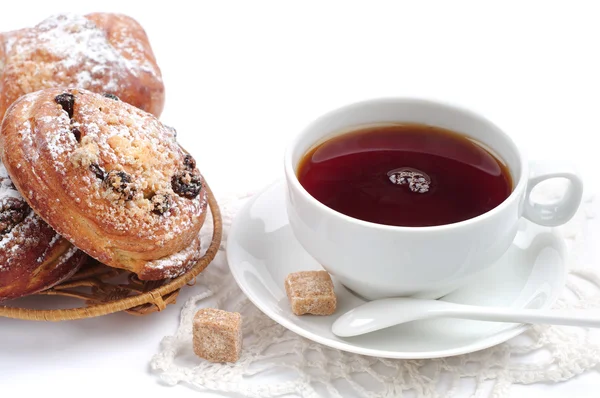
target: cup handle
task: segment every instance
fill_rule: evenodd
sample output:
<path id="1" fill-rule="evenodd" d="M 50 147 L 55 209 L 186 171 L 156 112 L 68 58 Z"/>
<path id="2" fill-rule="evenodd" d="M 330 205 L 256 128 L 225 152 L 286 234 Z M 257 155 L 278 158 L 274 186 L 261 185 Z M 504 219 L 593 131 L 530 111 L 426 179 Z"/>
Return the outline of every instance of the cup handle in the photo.
<path id="1" fill-rule="evenodd" d="M 523 216 L 533 222 L 542 226 L 555 227 L 563 224 L 570 220 L 574 215 L 579 207 L 582 199 L 583 189 L 583 184 L 581 179 L 574 169 L 573 165 L 565 164 L 557 165 L 557 162 L 535 162 L 530 164 L 530 174 L 527 186 Z M 531 191 L 540 183 L 551 178 L 567 178 L 570 182 L 562 199 L 555 203 L 543 204 L 534 202 L 531 198 Z"/>

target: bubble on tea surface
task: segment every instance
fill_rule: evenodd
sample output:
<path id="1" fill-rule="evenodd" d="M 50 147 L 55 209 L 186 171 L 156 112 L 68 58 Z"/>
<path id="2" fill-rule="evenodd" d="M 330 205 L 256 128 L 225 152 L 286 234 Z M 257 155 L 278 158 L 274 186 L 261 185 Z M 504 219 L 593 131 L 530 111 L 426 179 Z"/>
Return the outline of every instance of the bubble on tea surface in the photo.
<path id="1" fill-rule="evenodd" d="M 408 185 L 410 191 L 417 193 L 425 193 L 429 191 L 431 182 L 431 178 L 424 172 L 417 169 L 405 167 L 394 169 L 389 171 L 387 175 L 391 183 L 398 185 Z"/>

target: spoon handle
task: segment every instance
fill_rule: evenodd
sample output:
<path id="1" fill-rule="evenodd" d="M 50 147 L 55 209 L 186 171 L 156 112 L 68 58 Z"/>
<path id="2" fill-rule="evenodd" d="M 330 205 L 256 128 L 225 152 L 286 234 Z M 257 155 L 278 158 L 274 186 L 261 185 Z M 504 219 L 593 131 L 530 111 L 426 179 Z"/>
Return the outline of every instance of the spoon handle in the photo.
<path id="1" fill-rule="evenodd" d="M 356 336 L 411 321 L 436 318 L 454 318 L 485 321 L 531 324 L 550 324 L 589 327 L 600 327 L 600 311 L 582 310 L 571 310 L 526 309 L 487 307 L 458 304 L 435 300 L 424 300 L 408 298 L 388 298 L 369 302 L 355 308 L 340 316 L 332 326 L 332 332 L 336 335 L 342 337 Z"/>
<path id="2" fill-rule="evenodd" d="M 577 309 L 561 310 L 519 309 L 511 309 L 488 307 L 479 307 L 464 305 L 455 305 L 450 308 L 443 308 L 430 314 L 431 317 L 447 317 L 487 321 L 534 324 L 549 324 L 586 327 L 600 327 L 600 313 L 595 311 Z"/>

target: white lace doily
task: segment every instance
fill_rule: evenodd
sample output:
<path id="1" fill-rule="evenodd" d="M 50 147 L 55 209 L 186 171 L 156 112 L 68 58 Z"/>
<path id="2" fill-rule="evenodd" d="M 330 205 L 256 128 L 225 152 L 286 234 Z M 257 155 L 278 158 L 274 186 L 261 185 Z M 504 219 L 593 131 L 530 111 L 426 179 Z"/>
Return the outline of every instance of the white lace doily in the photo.
<path id="1" fill-rule="evenodd" d="M 475 397 L 487 390 L 486 395 L 499 398 L 508 396 L 512 384 L 564 381 L 593 368 L 600 370 L 600 345 L 591 342 L 586 329 L 546 326 L 534 326 L 523 334 L 505 343 L 481 351 L 455 357 L 425 360 L 393 360 L 357 355 L 326 347 L 297 335 L 274 322 L 252 305 L 237 286 L 229 271 L 224 254 L 224 243 L 216 259 L 198 278 L 196 285 L 201 293 L 189 299 L 182 308 L 180 324 L 175 335 L 162 339 L 159 352 L 151 358 L 151 368 L 167 384 L 187 383 L 199 390 L 235 393 L 250 397 L 276 397 L 291 394 L 305 398 L 328 396 L 392 397 L 408 394 L 419 397 L 456 396 L 466 383 Z M 196 357 L 192 350 L 192 318 L 199 307 L 221 308 L 242 313 L 244 342 L 241 358 L 236 364 L 213 364 Z M 587 199 L 572 221 L 560 228 L 572 251 L 566 291 L 555 307 L 570 308 L 600 308 L 600 277 L 590 268 L 583 267 L 576 254 L 585 243 L 586 220 L 592 217 L 590 210 L 591 199 Z M 224 242 L 233 216 L 246 197 L 220 199 L 223 216 Z M 211 231 L 202 231 L 209 236 Z"/>

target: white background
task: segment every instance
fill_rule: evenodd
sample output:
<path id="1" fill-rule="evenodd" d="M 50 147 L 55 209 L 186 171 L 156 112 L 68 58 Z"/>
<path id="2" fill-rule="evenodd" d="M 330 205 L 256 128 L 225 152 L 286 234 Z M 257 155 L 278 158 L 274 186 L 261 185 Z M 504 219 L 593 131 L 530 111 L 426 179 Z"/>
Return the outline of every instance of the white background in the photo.
<path id="1" fill-rule="evenodd" d="M 479 111 L 505 129 L 527 150 L 531 158 L 572 159 L 584 175 L 588 190 L 596 191 L 600 156 L 598 145 L 600 104 L 600 14 L 592 2 L 512 2 L 454 1 L 450 2 L 314 1 L 168 1 L 157 2 L 84 1 L 9 2 L 0 11 L 0 32 L 31 25 L 56 12 L 118 11 L 131 15 L 146 28 L 163 74 L 168 97 L 162 120 L 178 129 L 180 142 L 192 152 L 215 193 L 255 191 L 282 175 L 282 154 L 287 141 L 312 119 L 331 109 L 350 102 L 378 96 L 418 96 L 448 100 Z M 180 305 L 195 290 L 188 287 L 177 304 L 158 314 L 142 318 L 119 314 L 89 320 L 52 324 L 0 319 L 0 398 L 30 393 L 70 396 L 89 395 L 194 396 L 203 395 L 183 386 L 163 387 L 147 368 L 162 336 L 175 332 Z M 600 376 L 596 372 L 559 385 L 514 386 L 514 397 L 596 397 Z"/>

